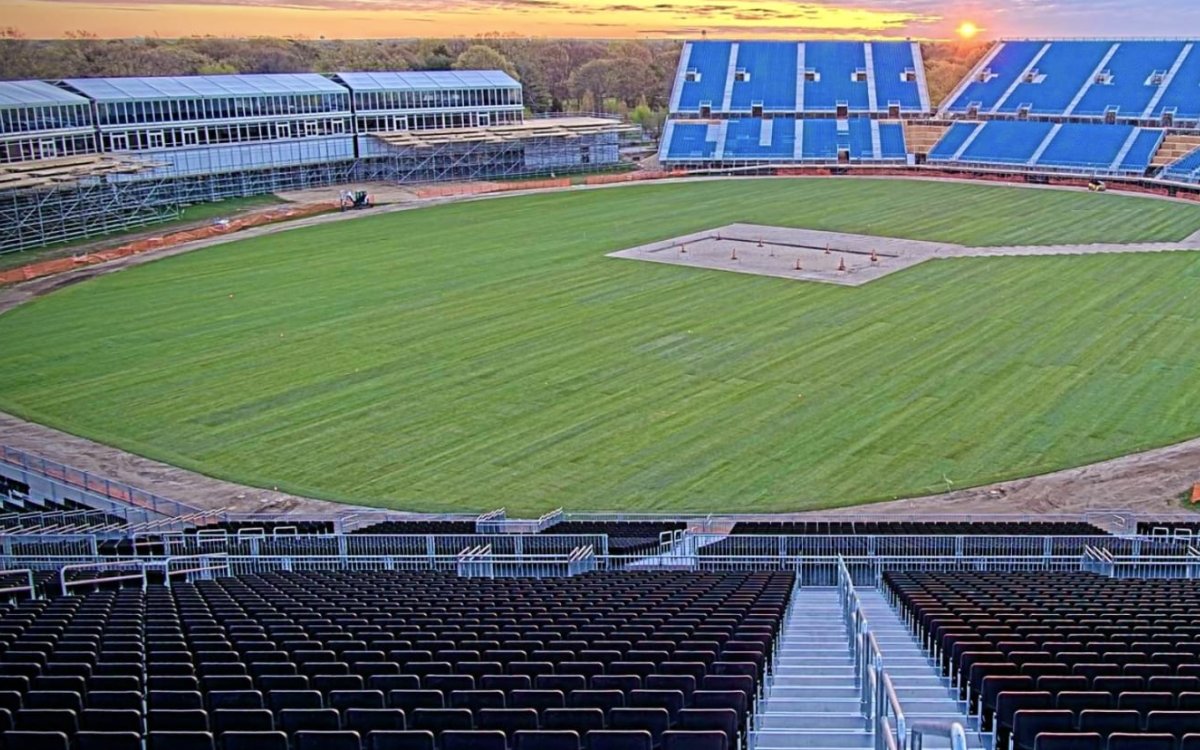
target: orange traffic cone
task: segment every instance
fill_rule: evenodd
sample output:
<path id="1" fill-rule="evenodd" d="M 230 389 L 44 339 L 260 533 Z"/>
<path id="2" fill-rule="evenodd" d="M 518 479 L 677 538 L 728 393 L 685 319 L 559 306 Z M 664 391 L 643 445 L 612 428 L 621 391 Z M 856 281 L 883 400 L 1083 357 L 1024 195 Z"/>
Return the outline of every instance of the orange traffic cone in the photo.
<path id="1" fill-rule="evenodd" d="M 844 258 L 840 258 L 839 262 L 838 271 L 840 272 L 844 272 L 847 270 L 844 262 Z"/>
<path id="2" fill-rule="evenodd" d="M 1191 499 L 1191 503 L 1194 504 L 1200 503 L 1200 483 L 1197 483 L 1192 490 Z"/>

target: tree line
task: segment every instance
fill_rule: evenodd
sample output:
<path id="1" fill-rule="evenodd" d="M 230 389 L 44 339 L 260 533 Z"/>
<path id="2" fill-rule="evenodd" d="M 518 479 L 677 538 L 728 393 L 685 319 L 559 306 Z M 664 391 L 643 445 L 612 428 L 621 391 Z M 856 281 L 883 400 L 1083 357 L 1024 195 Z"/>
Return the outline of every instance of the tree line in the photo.
<path id="1" fill-rule="evenodd" d="M 11 79 L 53 79 L 70 77 L 362 71 L 501 69 L 523 83 L 526 107 L 535 112 L 604 112 L 628 116 L 652 134 L 661 128 L 681 47 L 679 40 L 595 40 L 520 38 L 497 35 L 447 39 L 344 40 L 264 38 L 100 39 L 82 30 L 56 40 L 26 40 L 16 28 L 0 29 L 0 77 Z M 931 96 L 936 103 L 946 96 L 986 50 L 986 43 L 931 43 L 923 45 Z"/>

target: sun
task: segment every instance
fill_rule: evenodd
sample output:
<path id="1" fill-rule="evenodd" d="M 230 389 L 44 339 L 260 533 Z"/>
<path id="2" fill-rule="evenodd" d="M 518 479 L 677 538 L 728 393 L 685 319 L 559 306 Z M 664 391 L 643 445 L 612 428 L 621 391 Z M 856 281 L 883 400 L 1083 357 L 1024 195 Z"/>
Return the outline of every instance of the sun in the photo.
<path id="1" fill-rule="evenodd" d="M 978 26 L 974 22 L 968 21 L 963 21 L 957 29 L 957 32 L 960 37 L 964 39 L 972 39 L 978 34 L 979 30 Z"/>

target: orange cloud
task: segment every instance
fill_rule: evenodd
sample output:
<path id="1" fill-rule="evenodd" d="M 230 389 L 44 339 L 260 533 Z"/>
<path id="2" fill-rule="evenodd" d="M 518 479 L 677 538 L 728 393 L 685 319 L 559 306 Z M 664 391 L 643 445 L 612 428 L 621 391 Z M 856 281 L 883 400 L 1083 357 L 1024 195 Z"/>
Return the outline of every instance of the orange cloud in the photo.
<path id="1" fill-rule="evenodd" d="M 928 0 L 880 0 L 869 7 L 784 0 L 287 0 L 283 4 L 254 0 L 6 0 L 6 22 L 33 38 L 57 37 L 81 28 L 103 37 L 218 35 L 258 35 L 345 38 L 406 38 L 428 36 L 469 36 L 491 32 L 524 36 L 602 38 L 631 37 L 696 37 L 704 30 L 711 36 L 795 37 L 850 36 L 925 36 L 942 25 L 942 16 L 929 8 Z"/>

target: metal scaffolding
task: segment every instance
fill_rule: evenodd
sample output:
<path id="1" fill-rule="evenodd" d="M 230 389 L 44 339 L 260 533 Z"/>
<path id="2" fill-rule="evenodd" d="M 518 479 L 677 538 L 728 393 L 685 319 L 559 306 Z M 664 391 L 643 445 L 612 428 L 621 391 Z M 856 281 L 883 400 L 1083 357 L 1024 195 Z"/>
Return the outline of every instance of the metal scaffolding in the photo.
<path id="1" fill-rule="evenodd" d="M 153 155 L 165 161 L 141 170 L 111 171 L 74 177 L 68 182 L 46 180 L 23 187 L 0 190 L 0 254 L 123 231 L 179 217 L 182 206 L 209 201 L 370 181 L 404 184 L 488 180 L 605 170 L 619 163 L 619 153 L 624 144 L 641 137 L 638 128 L 610 121 L 606 127 L 591 126 L 580 132 L 542 127 L 500 137 L 478 138 L 483 129 L 459 133 L 467 137 L 392 144 L 377 136 L 360 136 L 361 159 L 339 159 L 331 152 L 328 161 L 239 170 L 227 168 L 212 172 L 194 168 L 182 169 L 183 163 L 161 152 Z"/>
<path id="2" fill-rule="evenodd" d="M 178 218 L 180 205 L 173 181 L 164 179 L 110 182 L 105 176 L 96 176 L 65 185 L 52 184 L 0 192 L 0 253 L 9 252 L 99 236 Z"/>

